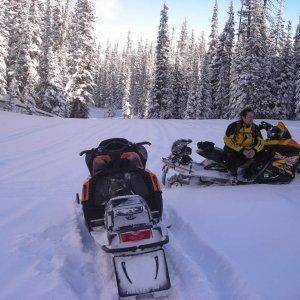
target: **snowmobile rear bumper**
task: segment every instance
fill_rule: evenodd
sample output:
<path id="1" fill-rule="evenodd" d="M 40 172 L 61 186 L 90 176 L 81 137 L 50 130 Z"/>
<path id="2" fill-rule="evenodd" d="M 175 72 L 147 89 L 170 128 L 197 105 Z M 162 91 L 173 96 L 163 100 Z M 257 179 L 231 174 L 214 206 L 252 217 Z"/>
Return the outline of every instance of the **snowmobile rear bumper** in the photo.
<path id="1" fill-rule="evenodd" d="M 151 294 L 154 296 L 160 295 L 161 292 L 169 290 L 171 286 L 167 264 L 165 254 L 163 249 L 154 250 L 145 252 L 130 254 L 125 254 L 114 256 L 113 259 L 119 295 L 122 298 L 132 297 L 145 294 Z M 143 272 L 143 276 L 141 276 L 141 272 Z"/>
<path id="2" fill-rule="evenodd" d="M 167 236 L 161 241 L 143 245 L 129 247 L 119 248 L 110 248 L 105 245 L 104 245 L 101 247 L 104 252 L 112 254 L 116 253 L 129 252 L 134 252 L 138 250 L 143 250 L 151 248 L 161 247 L 169 242 L 169 237 Z"/>

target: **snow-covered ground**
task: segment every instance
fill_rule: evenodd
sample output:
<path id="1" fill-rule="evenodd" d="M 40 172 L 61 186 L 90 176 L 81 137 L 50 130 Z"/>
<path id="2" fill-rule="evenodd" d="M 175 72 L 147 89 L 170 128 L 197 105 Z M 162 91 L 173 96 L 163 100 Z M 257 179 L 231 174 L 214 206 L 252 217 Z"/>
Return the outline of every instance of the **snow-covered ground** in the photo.
<path id="1" fill-rule="evenodd" d="M 0 216 L 0 299 L 117 299 L 117 292 L 114 278 L 107 256 L 94 245 L 83 224 L 74 203 L 74 194 L 81 190 L 81 185 L 87 174 L 84 159 L 78 156 L 79 151 L 96 146 L 100 140 L 112 137 L 124 137 L 137 142 L 147 140 L 152 142 L 149 152 L 148 167 L 160 176 L 161 172 L 160 157 L 168 154 L 172 142 L 178 138 L 192 138 L 194 148 L 198 140 L 211 140 L 222 147 L 222 137 L 228 121 L 222 120 L 181 121 L 177 120 L 142 120 L 100 119 L 80 120 L 36 117 L 0 111 L 0 193 L 1 197 Z M 185 187 L 164 191 L 166 217 L 172 225 L 170 232 L 171 241 L 166 249 L 173 288 L 168 299 L 300 299 L 300 175 L 291 185 L 266 185 L 223 187 Z M 296 140 L 300 140 L 300 122 L 286 122 Z"/>

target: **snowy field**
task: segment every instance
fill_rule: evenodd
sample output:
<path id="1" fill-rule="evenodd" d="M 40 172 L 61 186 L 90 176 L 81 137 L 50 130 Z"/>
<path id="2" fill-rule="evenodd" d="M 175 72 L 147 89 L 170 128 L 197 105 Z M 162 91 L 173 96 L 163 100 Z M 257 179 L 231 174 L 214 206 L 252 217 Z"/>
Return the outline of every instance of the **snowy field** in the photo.
<path id="1" fill-rule="evenodd" d="M 169 148 L 176 138 L 192 138 L 194 148 L 198 140 L 211 140 L 222 147 L 222 136 L 229 121 L 223 120 L 169 121 L 106 119 L 79 120 L 36 117 L 0 111 L 0 189 L 1 193 L 0 222 L 0 299 L 117 299 L 116 284 L 106 255 L 94 245 L 76 211 L 74 200 L 75 193 L 81 190 L 81 185 L 87 174 L 84 159 L 78 156 L 79 151 L 96 146 L 100 140 L 113 137 L 124 137 L 137 142 L 147 140 L 152 142 L 149 152 L 148 167 L 161 176 L 160 157 L 169 154 Z M 173 287 L 167 299 L 270 299 L 295 300 L 300 298 L 300 176 L 289 185 L 266 185 L 223 187 L 186 187 L 164 191 L 165 214 L 172 226 L 170 230 L 170 243 L 166 248 L 168 262 Z M 296 140 L 300 141 L 300 122 L 290 122 L 286 123 Z"/>

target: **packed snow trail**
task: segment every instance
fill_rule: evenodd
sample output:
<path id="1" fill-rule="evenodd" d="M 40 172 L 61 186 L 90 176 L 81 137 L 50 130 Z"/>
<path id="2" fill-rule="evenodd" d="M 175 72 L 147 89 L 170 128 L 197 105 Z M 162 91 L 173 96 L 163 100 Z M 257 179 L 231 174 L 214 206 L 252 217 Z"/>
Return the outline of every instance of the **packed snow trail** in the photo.
<path id="1" fill-rule="evenodd" d="M 116 285 L 108 257 L 93 242 L 85 228 L 79 213 L 74 203 L 75 193 L 80 192 L 82 183 L 88 173 L 84 160 L 77 153 L 95 146 L 103 139 L 114 137 L 124 137 L 136 142 L 148 140 L 153 143 L 149 150 L 148 168 L 160 176 L 162 165 L 159 158 L 169 154 L 171 143 L 178 138 L 192 138 L 194 150 L 198 140 L 211 140 L 222 147 L 222 137 L 228 122 L 224 120 L 135 120 L 107 119 L 79 120 L 37 117 L 5 112 L 0 112 L 0 183 L 2 204 L 0 208 L 0 280 L 1 284 L 0 299 L 117 299 Z M 213 186 L 205 188 L 187 187 L 164 191 L 166 221 L 171 223 L 170 242 L 166 249 L 173 288 L 168 299 L 300 299 L 300 238 L 298 232 L 300 221 L 300 177 L 291 184 L 274 186 L 258 185 L 253 186 L 219 187 Z M 286 122 L 295 139 L 300 141 L 300 122 Z"/>

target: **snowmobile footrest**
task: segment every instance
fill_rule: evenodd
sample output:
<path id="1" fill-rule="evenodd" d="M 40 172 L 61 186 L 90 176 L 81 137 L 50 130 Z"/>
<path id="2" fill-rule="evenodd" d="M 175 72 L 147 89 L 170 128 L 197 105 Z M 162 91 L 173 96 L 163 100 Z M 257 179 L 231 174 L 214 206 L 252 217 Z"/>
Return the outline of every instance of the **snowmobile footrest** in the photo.
<path id="1" fill-rule="evenodd" d="M 95 227 L 104 226 L 104 219 L 94 219 L 96 220 L 92 220 L 91 219 L 90 224 L 92 228 Z"/>

